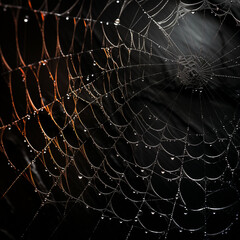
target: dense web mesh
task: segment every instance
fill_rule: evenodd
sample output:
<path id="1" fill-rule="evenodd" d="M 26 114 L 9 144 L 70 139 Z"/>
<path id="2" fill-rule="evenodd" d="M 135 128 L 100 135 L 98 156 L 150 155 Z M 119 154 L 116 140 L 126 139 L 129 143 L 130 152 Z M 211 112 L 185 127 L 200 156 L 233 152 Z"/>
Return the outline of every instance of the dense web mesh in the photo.
<path id="1" fill-rule="evenodd" d="M 64 239 L 75 234 L 83 239 L 98 239 L 102 236 L 109 239 L 233 239 L 239 224 L 239 140 L 240 59 L 240 6 L 239 1 L 218 0 L 186 1 L 121 0 L 31 1 L 2 1 L 0 2 L 1 46 L 1 116 L 0 138 L 1 162 L 1 186 L 2 204 L 20 201 L 20 209 L 16 214 L 19 227 L 13 230 L 4 222 L 1 227 L 18 239 L 39 239 Z M 8 222 L 12 221 L 8 214 Z"/>

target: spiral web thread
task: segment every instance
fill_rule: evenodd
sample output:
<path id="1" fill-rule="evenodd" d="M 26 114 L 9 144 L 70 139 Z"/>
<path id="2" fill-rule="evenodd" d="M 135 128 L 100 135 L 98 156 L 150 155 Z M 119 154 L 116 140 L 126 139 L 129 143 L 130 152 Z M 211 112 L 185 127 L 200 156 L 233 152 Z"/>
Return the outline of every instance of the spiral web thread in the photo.
<path id="1" fill-rule="evenodd" d="M 55 4 L 45 1 L 38 5 L 30 0 L 28 2 L 0 3 L 2 31 L 7 20 L 10 36 L 1 37 L 2 85 L 7 89 L 5 102 L 7 110 L 1 118 L 1 150 L 8 164 L 17 175 L 4 191 L 3 196 L 6 196 L 20 178 L 25 177 L 32 184 L 42 203 L 29 225 L 23 232 L 23 238 L 43 207 L 52 203 L 65 206 L 64 218 L 68 215 L 68 203 L 73 203 L 72 208 L 80 204 L 100 214 L 92 234 L 92 238 L 103 221 L 116 221 L 125 226 L 127 230 L 124 239 L 128 239 L 136 231 L 154 235 L 159 239 L 167 239 L 172 232 L 198 234 L 207 238 L 229 233 L 233 224 L 238 224 L 239 200 L 239 83 L 239 46 L 237 40 L 239 28 L 229 34 L 228 38 L 214 56 L 207 56 L 203 46 L 192 48 L 195 40 L 188 36 L 183 35 L 183 41 L 188 51 L 184 51 L 173 36 L 181 26 L 183 30 L 192 26 L 190 20 L 201 15 L 198 32 L 205 33 L 203 16 L 208 14 L 217 19 L 217 29 L 214 29 L 213 40 L 218 40 L 222 27 L 229 17 L 237 26 L 238 22 L 237 16 L 232 9 L 238 9 L 238 1 L 221 1 L 214 3 L 202 1 L 191 4 L 175 1 L 108 1 L 101 3 L 94 1 L 61 1 Z M 22 156 L 15 156 L 10 147 L 14 138 L 18 140 L 23 152 Z M 226 220 L 217 228 L 211 226 L 217 218 Z M 223 95 L 219 88 L 228 83 L 228 87 Z M 179 115 L 175 113 L 182 105 L 186 105 Z M 229 200 L 221 200 L 226 193 Z M 57 191 L 63 193 L 58 200 Z M 53 233 L 58 230 L 58 224 Z"/>

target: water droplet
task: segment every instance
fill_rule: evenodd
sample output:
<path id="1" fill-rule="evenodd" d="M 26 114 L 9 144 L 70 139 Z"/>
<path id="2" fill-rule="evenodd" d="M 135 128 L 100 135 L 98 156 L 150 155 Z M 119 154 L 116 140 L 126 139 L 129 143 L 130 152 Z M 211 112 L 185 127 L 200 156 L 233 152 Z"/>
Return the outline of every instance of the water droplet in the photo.
<path id="1" fill-rule="evenodd" d="M 26 15 L 24 19 L 24 21 L 26 24 L 29 20 L 29 16 Z"/>
<path id="2" fill-rule="evenodd" d="M 121 19 L 117 18 L 114 23 L 115 26 L 116 24 L 116 26 L 120 24 L 120 20 Z"/>

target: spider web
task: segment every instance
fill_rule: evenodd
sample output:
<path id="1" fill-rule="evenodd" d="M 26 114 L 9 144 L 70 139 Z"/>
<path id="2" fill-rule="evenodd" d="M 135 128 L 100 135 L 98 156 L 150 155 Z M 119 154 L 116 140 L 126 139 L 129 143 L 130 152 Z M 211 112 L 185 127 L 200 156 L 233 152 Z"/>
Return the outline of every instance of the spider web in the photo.
<path id="1" fill-rule="evenodd" d="M 1 184 L 2 206 L 20 205 L 20 210 L 7 219 L 11 222 L 14 215 L 19 226 L 14 230 L 2 222 L 0 227 L 16 238 L 29 239 L 37 238 L 54 239 L 63 239 L 76 233 L 84 239 L 99 239 L 100 235 L 107 239 L 226 239 L 233 239 L 239 223 L 239 112 L 240 85 L 239 62 L 239 1 L 154 1 L 150 0 L 68 1 L 30 1 L 0 1 L 1 45 L 1 143 Z"/>

